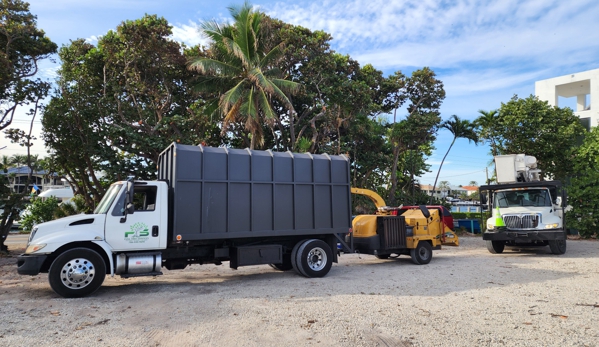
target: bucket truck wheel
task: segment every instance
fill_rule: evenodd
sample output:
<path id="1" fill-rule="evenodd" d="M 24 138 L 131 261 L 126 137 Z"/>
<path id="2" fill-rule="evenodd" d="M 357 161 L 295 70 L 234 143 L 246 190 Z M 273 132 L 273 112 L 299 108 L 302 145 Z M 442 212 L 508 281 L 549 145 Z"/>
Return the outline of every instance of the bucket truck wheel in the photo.
<path id="1" fill-rule="evenodd" d="M 313 239 L 300 241 L 293 249 L 291 260 L 294 270 L 298 273 L 306 277 L 312 278 L 325 276 L 331 269 L 333 256 L 332 251 L 328 244 L 321 240 Z"/>
<path id="2" fill-rule="evenodd" d="M 50 286 L 55 292 L 63 297 L 68 298 L 82 297 L 90 294 L 97 290 L 103 282 L 106 274 L 106 266 L 103 259 L 98 253 L 93 250 L 85 248 L 75 248 L 66 251 L 57 257 L 53 262 L 49 270 L 48 278 Z"/>
<path id="3" fill-rule="evenodd" d="M 420 241 L 415 248 L 410 251 L 410 253 L 413 263 L 417 265 L 424 265 L 430 263 L 432 256 L 432 247 L 430 243 L 426 241 Z"/>
<path id="4" fill-rule="evenodd" d="M 490 253 L 495 254 L 499 254 L 503 252 L 505 247 L 505 243 L 502 241 L 495 241 L 487 240 L 486 243 L 487 248 Z"/>
<path id="5" fill-rule="evenodd" d="M 288 271 L 292 269 L 293 269 L 293 267 L 291 261 L 291 255 L 289 254 L 283 254 L 283 258 L 282 256 L 283 261 L 282 263 L 274 264 L 270 264 L 271 267 L 277 270 L 282 271 Z"/>
<path id="6" fill-rule="evenodd" d="M 560 255 L 566 253 L 566 240 L 551 240 L 550 239 L 549 244 L 550 249 L 553 254 Z"/>

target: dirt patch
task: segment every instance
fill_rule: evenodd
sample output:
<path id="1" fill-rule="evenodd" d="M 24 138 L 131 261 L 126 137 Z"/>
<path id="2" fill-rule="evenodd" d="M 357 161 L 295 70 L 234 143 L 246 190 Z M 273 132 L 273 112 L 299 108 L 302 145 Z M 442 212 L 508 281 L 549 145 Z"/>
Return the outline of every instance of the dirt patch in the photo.
<path id="1" fill-rule="evenodd" d="M 548 247 L 513 250 L 507 248 L 503 254 L 491 255 L 480 236 L 461 237 L 461 246 L 435 251 L 432 263 L 422 266 L 414 265 L 406 255 L 384 261 L 368 255 L 344 254 L 325 278 L 307 279 L 292 272 L 279 272 L 267 266 L 252 266 L 233 270 L 224 265 L 193 266 L 177 271 L 164 270 L 164 276 L 126 279 L 108 277 L 101 288 L 90 297 L 79 299 L 62 299 L 49 288 L 46 275 L 18 276 L 14 260 L 0 259 L 0 345 L 13 346 L 49 345 L 58 346 L 88 345 L 103 346 L 404 346 L 598 346 L 599 328 L 596 323 L 599 316 L 599 249 L 595 241 L 569 241 L 567 254 L 559 256 L 550 254 Z"/>

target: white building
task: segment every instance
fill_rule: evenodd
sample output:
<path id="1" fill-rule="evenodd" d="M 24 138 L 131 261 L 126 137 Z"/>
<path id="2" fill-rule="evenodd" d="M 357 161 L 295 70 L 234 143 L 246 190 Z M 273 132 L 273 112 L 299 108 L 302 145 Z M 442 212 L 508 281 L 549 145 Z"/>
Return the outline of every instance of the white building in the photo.
<path id="1" fill-rule="evenodd" d="M 587 128 L 599 126 L 599 69 L 591 70 L 548 79 L 535 82 L 535 94 L 541 100 L 547 101 L 550 105 L 559 107 L 559 97 L 568 98 L 576 97 L 576 105 L 575 114 L 581 118 L 582 123 Z"/>

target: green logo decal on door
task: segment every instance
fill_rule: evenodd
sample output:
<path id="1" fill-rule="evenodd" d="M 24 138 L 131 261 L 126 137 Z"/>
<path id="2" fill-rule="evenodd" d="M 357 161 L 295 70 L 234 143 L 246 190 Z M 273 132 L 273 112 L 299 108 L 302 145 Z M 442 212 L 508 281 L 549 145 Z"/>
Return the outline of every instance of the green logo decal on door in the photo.
<path id="1" fill-rule="evenodd" d="M 139 222 L 134 224 L 130 226 L 130 231 L 125 232 L 124 240 L 130 243 L 145 243 L 149 238 L 149 230 L 148 226 L 144 223 Z"/>

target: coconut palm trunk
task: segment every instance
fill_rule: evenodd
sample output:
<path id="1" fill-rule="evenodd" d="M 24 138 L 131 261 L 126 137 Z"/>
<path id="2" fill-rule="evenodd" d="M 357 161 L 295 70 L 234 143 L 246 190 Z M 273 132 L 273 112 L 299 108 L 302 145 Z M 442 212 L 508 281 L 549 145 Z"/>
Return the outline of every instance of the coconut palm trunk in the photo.
<path id="1" fill-rule="evenodd" d="M 429 204 L 432 204 L 436 186 L 438 178 L 445 160 L 455 142 L 459 138 L 464 138 L 474 142 L 476 146 L 478 143 L 478 136 L 475 130 L 475 125 L 468 120 L 461 120 L 457 115 L 452 115 L 448 120 L 442 123 L 441 128 L 444 128 L 450 131 L 453 135 L 453 139 L 440 164 L 440 166 L 436 176 L 431 194 L 429 201 Z"/>

